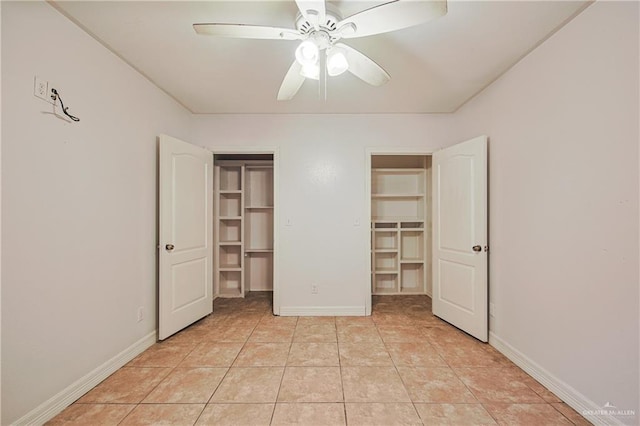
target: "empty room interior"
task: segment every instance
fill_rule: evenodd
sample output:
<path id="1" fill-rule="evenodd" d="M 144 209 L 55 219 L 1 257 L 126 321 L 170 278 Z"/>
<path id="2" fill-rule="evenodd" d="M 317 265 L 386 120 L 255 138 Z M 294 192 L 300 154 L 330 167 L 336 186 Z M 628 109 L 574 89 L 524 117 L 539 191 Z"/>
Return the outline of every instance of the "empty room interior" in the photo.
<path id="1" fill-rule="evenodd" d="M 35 1 L 0 1 L 1 28 L 1 385 L 0 424 L 365 424 L 638 424 L 640 420 L 640 172 L 640 5 L 634 1 L 205 1 Z"/>

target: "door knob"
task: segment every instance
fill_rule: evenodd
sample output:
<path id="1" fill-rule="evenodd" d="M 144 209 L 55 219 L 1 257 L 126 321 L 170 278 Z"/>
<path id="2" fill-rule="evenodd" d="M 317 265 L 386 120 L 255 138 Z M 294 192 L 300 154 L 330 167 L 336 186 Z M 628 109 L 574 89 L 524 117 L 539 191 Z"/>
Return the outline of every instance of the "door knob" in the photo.
<path id="1" fill-rule="evenodd" d="M 476 245 L 472 247 L 473 251 L 476 252 L 481 252 L 482 248 L 480 245 Z"/>
<path id="2" fill-rule="evenodd" d="M 176 247 L 172 244 L 165 244 L 167 245 L 165 247 L 167 251 L 170 251 L 174 249 Z"/>

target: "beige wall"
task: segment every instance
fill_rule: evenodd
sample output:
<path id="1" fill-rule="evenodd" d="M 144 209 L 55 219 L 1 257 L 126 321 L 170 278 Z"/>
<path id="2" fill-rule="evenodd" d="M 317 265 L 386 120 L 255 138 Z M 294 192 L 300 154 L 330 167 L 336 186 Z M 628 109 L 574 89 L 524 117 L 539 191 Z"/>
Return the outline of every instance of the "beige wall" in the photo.
<path id="1" fill-rule="evenodd" d="M 156 136 L 163 132 L 188 139 L 190 114 L 153 85 L 44 2 L 3 2 L 2 7 L 2 412 L 2 425 L 11 423 L 156 329 Z M 55 82 L 69 111 L 82 120 L 71 124 L 51 114 L 52 106 L 33 96 L 33 81 L 35 74 Z M 137 307 L 145 307 L 146 318 L 137 324 Z"/>
<path id="2" fill-rule="evenodd" d="M 388 148 L 399 147 L 414 148 L 418 151 L 431 152 L 441 147 L 452 117 L 447 115 L 265 115 L 226 115 L 195 115 L 193 121 L 193 143 L 210 148 L 234 146 L 250 147 L 258 145 L 278 147 L 280 157 L 278 219 L 276 226 L 280 242 L 278 257 L 281 308 L 288 310 L 303 308 L 334 310 L 360 308 L 363 313 L 370 286 L 368 242 L 370 238 L 365 175 L 366 148 Z M 311 294 L 311 283 L 319 287 L 318 294 Z M 288 218 L 292 226 L 285 225 Z"/>
<path id="3" fill-rule="evenodd" d="M 599 407 L 609 402 L 622 410 L 633 410 L 640 415 L 638 385 L 639 293 L 638 208 L 639 83 L 639 14 L 637 2 L 603 2 L 592 5 L 457 113 L 456 123 L 451 129 L 451 137 L 457 140 L 483 133 L 490 135 L 490 259 L 491 297 L 497 312 L 490 326 L 492 333 Z M 637 424 L 639 418 L 620 417 L 626 424 Z"/>

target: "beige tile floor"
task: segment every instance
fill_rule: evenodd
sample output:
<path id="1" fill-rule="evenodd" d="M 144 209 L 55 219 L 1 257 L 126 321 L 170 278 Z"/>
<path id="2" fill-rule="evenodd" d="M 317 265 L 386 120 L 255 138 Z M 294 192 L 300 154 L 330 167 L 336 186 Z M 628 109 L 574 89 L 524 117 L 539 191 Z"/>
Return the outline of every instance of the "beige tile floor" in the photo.
<path id="1" fill-rule="evenodd" d="M 429 297 L 424 296 L 374 297 L 372 317 L 272 317 L 269 293 L 250 293 L 246 299 L 217 299 L 213 314 L 166 340 L 153 346 L 101 383 L 56 417 L 48 424 L 105 425 L 406 425 L 588 425 L 587 421 L 489 345 L 482 344 L 432 315 Z"/>

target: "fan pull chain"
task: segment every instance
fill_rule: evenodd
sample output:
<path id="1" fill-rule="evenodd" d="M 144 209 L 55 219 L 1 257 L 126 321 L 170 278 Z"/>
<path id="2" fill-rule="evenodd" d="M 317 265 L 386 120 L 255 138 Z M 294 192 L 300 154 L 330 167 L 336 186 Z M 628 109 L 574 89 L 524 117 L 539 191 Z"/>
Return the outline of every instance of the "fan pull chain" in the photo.
<path id="1" fill-rule="evenodd" d="M 319 63 L 319 99 L 326 101 L 327 99 L 327 52 L 325 48 L 320 52 Z"/>

